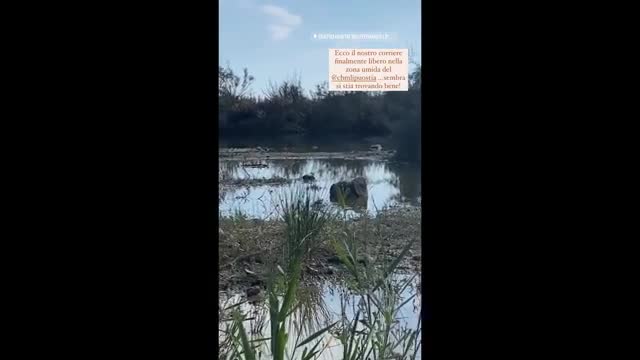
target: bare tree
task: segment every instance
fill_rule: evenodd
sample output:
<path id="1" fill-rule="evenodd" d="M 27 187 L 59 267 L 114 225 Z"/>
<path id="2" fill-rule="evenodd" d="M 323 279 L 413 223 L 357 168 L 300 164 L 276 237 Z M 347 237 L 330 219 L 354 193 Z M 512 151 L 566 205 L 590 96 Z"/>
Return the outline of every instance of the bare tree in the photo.
<path id="1" fill-rule="evenodd" d="M 254 77 L 248 73 L 248 69 L 244 67 L 242 78 L 234 74 L 233 71 L 227 63 L 226 69 L 219 65 L 218 83 L 219 87 L 219 97 L 225 97 L 233 101 L 234 103 L 247 94 L 254 79 Z"/>

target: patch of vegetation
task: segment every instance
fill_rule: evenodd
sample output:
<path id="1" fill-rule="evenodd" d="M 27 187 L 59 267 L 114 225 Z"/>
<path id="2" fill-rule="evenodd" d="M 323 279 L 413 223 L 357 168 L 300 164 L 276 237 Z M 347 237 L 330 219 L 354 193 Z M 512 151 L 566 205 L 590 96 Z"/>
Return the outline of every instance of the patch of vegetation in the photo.
<path id="1" fill-rule="evenodd" d="M 415 297 L 415 293 L 407 298 L 403 295 L 414 279 L 399 279 L 395 276 L 403 259 L 409 256 L 415 240 L 407 242 L 399 253 L 391 258 L 383 256 L 373 258 L 367 255 L 368 236 L 375 236 L 376 232 L 372 225 L 363 218 L 364 228 L 355 223 L 340 218 L 322 207 L 314 207 L 312 194 L 296 191 L 281 201 L 284 233 L 279 240 L 282 252 L 268 268 L 266 298 L 269 336 L 263 337 L 260 332 L 247 331 L 245 323 L 250 317 L 241 307 L 243 302 L 232 304 L 219 304 L 220 328 L 221 335 L 219 359 L 237 359 L 250 360 L 264 357 L 279 360 L 289 359 L 302 360 L 316 359 L 330 344 L 325 338 L 330 335 L 342 344 L 343 359 L 415 359 L 420 348 L 420 321 L 415 329 L 402 325 L 398 320 L 400 309 Z M 301 291 L 301 280 L 304 268 L 313 253 L 319 251 L 320 234 L 331 233 L 329 244 L 347 271 L 357 306 L 352 315 L 347 315 L 346 297 L 342 303 L 342 314 L 341 318 L 303 337 L 305 317 L 312 316 L 313 311 L 302 311 L 300 321 L 291 321 L 291 317 L 308 302 Z M 360 241 L 356 235 L 357 229 L 365 231 L 365 241 Z M 246 220 L 239 213 L 232 218 L 240 224 Z M 263 353 L 265 346 L 269 349 Z"/>

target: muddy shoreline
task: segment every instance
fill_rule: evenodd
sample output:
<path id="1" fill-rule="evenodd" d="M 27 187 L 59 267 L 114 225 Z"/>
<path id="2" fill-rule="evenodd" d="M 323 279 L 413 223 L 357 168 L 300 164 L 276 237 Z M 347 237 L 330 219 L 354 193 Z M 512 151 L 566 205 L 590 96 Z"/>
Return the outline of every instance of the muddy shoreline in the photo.
<path id="1" fill-rule="evenodd" d="M 219 291 L 244 294 L 248 296 L 257 296 L 266 289 L 267 276 L 277 262 L 282 249 L 278 247 L 285 235 L 285 224 L 279 220 L 265 220 L 227 217 L 219 219 Z M 382 263 L 397 256 L 409 241 L 414 241 L 409 253 L 398 266 L 400 272 L 408 273 L 421 272 L 421 209 L 400 207 L 383 211 L 374 218 L 367 217 L 347 221 L 347 227 L 356 234 L 356 239 L 362 246 L 363 252 L 361 262 L 372 261 Z M 319 246 L 305 263 L 302 276 L 303 283 L 310 283 L 326 280 L 337 283 L 341 281 L 346 272 L 330 243 L 332 239 L 337 239 L 345 226 L 343 220 L 335 219 L 318 237 Z"/>

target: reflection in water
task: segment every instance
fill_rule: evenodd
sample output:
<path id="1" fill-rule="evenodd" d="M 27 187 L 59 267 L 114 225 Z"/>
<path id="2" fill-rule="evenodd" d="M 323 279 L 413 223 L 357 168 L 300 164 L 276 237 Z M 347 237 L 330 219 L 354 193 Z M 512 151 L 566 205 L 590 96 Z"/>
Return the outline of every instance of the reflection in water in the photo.
<path id="1" fill-rule="evenodd" d="M 327 325 L 331 319 L 331 315 L 329 311 L 322 295 L 322 287 L 315 285 L 309 285 L 299 289 L 297 298 L 301 305 L 292 314 L 290 321 L 290 326 L 294 326 L 296 324 L 301 324 L 304 329 L 306 334 L 311 334 L 319 330 Z"/>
<path id="2" fill-rule="evenodd" d="M 399 194 L 401 198 L 397 201 L 404 202 L 408 202 L 412 205 L 417 206 L 419 205 L 419 199 L 421 196 L 421 172 L 411 165 L 405 164 L 392 163 L 389 166 L 392 171 L 397 174 L 398 182 Z"/>
<path id="3" fill-rule="evenodd" d="M 361 307 L 360 297 L 341 286 L 326 282 L 299 289 L 300 290 L 298 298 L 301 302 L 301 306 L 293 312 L 289 319 L 288 326 L 289 339 L 285 353 L 291 354 L 296 341 L 300 341 L 332 323 L 341 319 L 354 319 L 356 311 Z M 420 291 L 418 285 L 420 278 L 416 276 L 402 292 L 399 297 L 394 299 L 392 306 L 396 307 L 401 304 L 397 319 L 400 329 L 415 329 L 420 327 Z M 259 303 L 253 303 L 245 302 L 238 307 L 251 320 L 247 321 L 252 339 L 269 338 L 270 334 L 270 324 L 268 306 L 265 302 Z M 320 338 L 325 349 L 319 359 L 341 359 L 343 354 L 342 344 L 337 337 L 339 329 L 334 327 L 334 331 L 326 333 Z M 240 295 L 233 295 L 224 301 L 226 306 L 242 302 L 244 298 Z M 260 343 L 258 350 L 265 354 L 270 354 L 270 345 L 268 340 Z M 406 275 L 398 275 L 394 277 L 399 283 L 411 279 Z M 224 332 L 220 331 L 220 343 L 225 340 Z M 358 329 L 363 329 L 362 325 L 358 324 Z M 221 326 L 220 330 L 224 330 L 224 326 Z M 413 296 L 410 301 L 404 302 Z M 225 297 L 223 292 L 220 297 Z M 416 358 L 420 358 L 419 352 Z"/>
<path id="4" fill-rule="evenodd" d="M 267 179 L 278 177 L 288 179 L 290 183 L 282 185 L 262 185 L 238 188 L 221 188 L 219 206 L 221 214 L 228 215 L 238 210 L 251 217 L 266 218 L 274 214 L 275 205 L 283 195 L 288 194 L 296 187 L 303 186 L 302 175 L 313 173 L 316 179 L 312 186 L 306 185 L 325 202 L 329 203 L 329 189 L 332 184 L 341 181 L 349 181 L 360 176 L 367 178 L 368 198 L 365 206 L 360 206 L 361 210 L 365 209 L 374 214 L 380 209 L 386 206 L 408 203 L 412 205 L 419 205 L 421 192 L 419 167 L 375 161 L 335 159 L 324 160 L 268 160 L 268 168 L 251 168 L 243 167 L 240 161 L 220 161 L 219 166 L 220 179 Z"/>

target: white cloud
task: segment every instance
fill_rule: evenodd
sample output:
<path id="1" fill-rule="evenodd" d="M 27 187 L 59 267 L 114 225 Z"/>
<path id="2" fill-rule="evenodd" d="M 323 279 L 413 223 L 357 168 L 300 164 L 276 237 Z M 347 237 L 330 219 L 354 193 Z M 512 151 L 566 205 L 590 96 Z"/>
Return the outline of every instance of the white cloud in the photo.
<path id="1" fill-rule="evenodd" d="M 269 24 L 268 29 L 271 34 L 272 39 L 277 40 L 283 40 L 287 38 L 292 30 L 292 28 L 288 26 L 280 25 L 270 25 Z"/>
<path id="2" fill-rule="evenodd" d="M 261 7 L 263 12 L 274 17 L 283 25 L 292 26 L 296 26 L 302 24 L 302 19 L 299 15 L 291 14 L 284 8 L 272 5 L 265 5 Z"/>
<path id="3" fill-rule="evenodd" d="M 293 29 L 302 24 L 302 17 L 291 13 L 284 8 L 273 5 L 263 5 L 261 8 L 262 12 L 271 17 L 274 23 L 270 24 L 268 27 L 273 40 L 283 40 L 287 38 Z"/>

